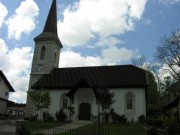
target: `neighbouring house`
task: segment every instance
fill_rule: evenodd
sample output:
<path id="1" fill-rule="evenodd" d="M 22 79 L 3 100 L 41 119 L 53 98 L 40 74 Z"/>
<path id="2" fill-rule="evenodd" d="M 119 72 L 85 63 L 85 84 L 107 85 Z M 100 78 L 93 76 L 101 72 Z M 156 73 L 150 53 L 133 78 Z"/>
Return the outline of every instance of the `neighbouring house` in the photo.
<path id="1" fill-rule="evenodd" d="M 178 81 L 173 84 L 172 85 L 169 89 L 170 89 L 169 92 L 170 90 L 173 94 L 172 97 L 173 97 L 170 102 L 169 102 L 165 105 L 163 106 L 163 110 L 166 111 L 172 112 L 171 113 L 173 117 L 174 117 L 174 116 L 179 119 L 180 122 L 180 81 Z"/>
<path id="2" fill-rule="evenodd" d="M 130 122 L 132 120 L 137 121 L 139 116 L 143 115 L 146 116 L 146 92 L 148 83 L 147 80 L 146 71 L 137 67 L 130 65 L 101 66 L 59 68 L 59 63 L 60 51 L 63 46 L 62 45 L 57 33 L 57 21 L 56 4 L 56 0 L 53 0 L 43 31 L 41 34 L 34 38 L 35 44 L 32 66 L 31 72 L 27 99 L 25 117 L 30 117 L 34 115 L 36 109 L 33 102 L 28 94 L 40 90 L 49 91 L 51 99 L 51 104 L 47 110 L 55 119 L 55 113 L 61 109 L 69 116 L 68 106 L 73 106 L 75 112 L 72 117 L 72 121 L 81 120 L 92 120 L 92 117 L 98 115 L 97 93 L 96 94 L 95 88 L 104 87 L 108 88 L 111 92 L 115 93 L 113 99 L 116 101 L 109 107 L 114 109 L 117 114 L 121 115 L 125 115 Z"/>
<path id="3" fill-rule="evenodd" d="M 9 93 L 11 92 L 15 92 L 15 91 L 9 82 L 6 77 L 0 69 L 0 115 L 6 115 L 7 107 L 8 103 L 12 101 L 7 100 L 9 99 Z"/>
<path id="4" fill-rule="evenodd" d="M 8 115 L 17 116 L 24 116 L 25 112 L 26 104 L 22 104 L 15 103 L 11 104 L 8 106 L 7 113 Z"/>

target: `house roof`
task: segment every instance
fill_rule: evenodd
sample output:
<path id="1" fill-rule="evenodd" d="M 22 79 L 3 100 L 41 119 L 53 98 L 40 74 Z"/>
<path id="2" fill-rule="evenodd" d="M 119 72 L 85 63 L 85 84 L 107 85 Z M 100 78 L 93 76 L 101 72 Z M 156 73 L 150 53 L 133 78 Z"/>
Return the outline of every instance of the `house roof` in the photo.
<path id="1" fill-rule="evenodd" d="M 15 92 L 15 91 L 9 82 L 6 77 L 3 73 L 1 69 L 0 71 L 0 75 L 2 79 L 3 79 L 5 83 L 8 87 L 10 92 Z"/>
<path id="2" fill-rule="evenodd" d="M 176 97 L 175 97 L 169 102 L 165 105 L 163 107 L 164 110 L 172 108 L 178 105 L 179 105 L 180 95 L 179 93 Z M 169 91 L 176 92 L 174 91 L 180 92 L 180 81 L 175 82 L 174 85 L 173 83 L 169 89 Z"/>
<path id="3" fill-rule="evenodd" d="M 163 110 L 167 110 L 179 105 L 180 95 L 179 95 L 174 98 L 164 106 L 163 105 Z"/>
<path id="4" fill-rule="evenodd" d="M 22 112 L 25 111 L 26 108 L 24 107 L 11 107 L 7 109 L 11 110 L 18 111 Z"/>
<path id="5" fill-rule="evenodd" d="M 137 67 L 130 65 L 118 65 L 116 66 L 104 66 L 84 67 L 78 67 L 60 68 L 56 68 L 52 70 L 50 74 L 45 74 L 31 87 L 34 89 L 49 88 L 47 89 L 64 88 L 73 88 L 83 79 L 85 80 L 93 86 L 105 86 L 110 88 L 125 87 L 146 87 L 147 85 L 146 75 L 146 71 Z M 82 87 L 84 87 L 83 84 Z"/>

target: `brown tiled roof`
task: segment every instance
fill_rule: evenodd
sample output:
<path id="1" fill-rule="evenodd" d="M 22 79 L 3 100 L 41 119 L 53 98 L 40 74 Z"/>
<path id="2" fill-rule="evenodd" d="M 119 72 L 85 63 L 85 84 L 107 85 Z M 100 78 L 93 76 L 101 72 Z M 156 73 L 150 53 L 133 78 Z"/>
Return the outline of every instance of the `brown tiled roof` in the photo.
<path id="1" fill-rule="evenodd" d="M 59 88 L 73 88 L 76 84 L 80 83 L 78 82 L 83 79 L 91 83 L 91 86 L 105 86 L 110 88 L 123 87 L 146 87 L 147 85 L 146 75 L 146 71 L 144 70 L 131 65 L 121 65 L 119 66 L 106 66 L 86 67 L 80 67 L 60 68 L 55 68 L 50 74 L 46 74 L 41 77 L 40 80 L 35 83 L 35 84 L 31 87 L 35 89 L 46 88 L 52 89 Z"/>
<path id="2" fill-rule="evenodd" d="M 22 112 L 25 111 L 26 107 L 10 107 L 8 108 L 9 110 L 22 111 Z"/>
<path id="3" fill-rule="evenodd" d="M 15 91 L 9 82 L 6 77 L 0 69 L 0 75 L 1 77 L 4 81 L 8 87 L 10 92 L 15 92 Z"/>

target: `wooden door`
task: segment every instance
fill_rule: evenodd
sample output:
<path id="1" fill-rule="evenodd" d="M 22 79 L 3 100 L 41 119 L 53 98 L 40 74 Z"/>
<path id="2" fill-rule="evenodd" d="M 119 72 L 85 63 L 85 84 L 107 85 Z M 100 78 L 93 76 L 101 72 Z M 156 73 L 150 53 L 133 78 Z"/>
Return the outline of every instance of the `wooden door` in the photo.
<path id="1" fill-rule="evenodd" d="M 90 117 L 91 107 L 89 103 L 81 103 L 79 107 L 79 120 L 90 120 Z"/>

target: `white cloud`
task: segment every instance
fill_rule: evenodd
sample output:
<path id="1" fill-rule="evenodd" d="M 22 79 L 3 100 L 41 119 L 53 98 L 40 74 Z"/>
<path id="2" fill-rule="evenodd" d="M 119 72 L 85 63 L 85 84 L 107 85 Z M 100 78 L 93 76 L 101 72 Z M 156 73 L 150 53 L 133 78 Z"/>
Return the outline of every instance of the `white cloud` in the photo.
<path id="1" fill-rule="evenodd" d="M 2 65 L 3 67 L 6 61 L 4 60 L 7 53 L 8 49 L 4 41 L 5 40 L 0 39 L 0 68 L 2 68 Z"/>
<path id="2" fill-rule="evenodd" d="M 159 2 L 165 5 L 167 5 L 171 4 L 172 5 L 177 3 L 180 2 L 180 0 L 159 0 Z"/>
<path id="3" fill-rule="evenodd" d="M 72 5 L 71 5 L 64 11 L 63 16 L 64 14 L 64 18 L 63 20 L 59 20 L 58 24 L 59 30 L 60 39 L 62 39 L 63 44 L 70 46 L 75 46 L 82 45 L 86 43 L 96 37 L 97 37 L 97 35 L 101 38 L 106 38 L 111 36 L 116 35 L 122 34 L 128 31 L 134 30 L 134 25 L 135 21 L 140 19 L 144 10 L 145 6 L 147 0 L 135 0 L 137 1 L 131 0 L 80 0 L 77 4 L 77 2 Z"/>
<path id="4" fill-rule="evenodd" d="M 7 8 L 0 2 L 0 28 L 1 28 L 5 18 L 7 16 L 8 12 Z"/>
<path id="5" fill-rule="evenodd" d="M 7 78 L 8 79 L 15 90 L 15 93 L 12 93 L 10 97 L 10 101 L 11 100 L 19 102 L 25 102 L 26 96 L 26 91 L 28 90 L 29 76 L 31 64 L 32 58 L 32 48 L 29 47 L 15 48 L 11 50 L 9 50 L 5 42 L 1 39 L 0 40 L 0 69 L 3 71 Z M 17 97 L 18 94 L 21 98 Z"/>
<path id="6" fill-rule="evenodd" d="M 101 56 L 82 56 L 82 54 L 78 52 L 79 53 L 72 51 L 64 51 L 61 53 L 60 62 L 60 67 L 71 67 L 88 66 L 95 66 L 108 65 L 112 65 L 119 64 L 123 61 L 125 61 L 130 60 L 133 54 L 133 51 L 125 48 L 109 47 L 111 48 L 109 48 L 102 50 L 102 52 Z"/>
<path id="7" fill-rule="evenodd" d="M 80 54 L 82 53 L 78 53 L 71 51 L 64 51 L 61 53 L 60 60 L 60 67 L 72 67 L 87 66 L 97 66 L 101 65 L 101 58 L 99 57 L 89 56 L 85 57 Z"/>
<path id="8" fill-rule="evenodd" d="M 102 52 L 102 56 L 104 61 L 104 63 L 108 64 L 113 63 L 121 63 L 119 62 L 130 60 L 133 54 L 133 51 L 131 50 L 129 50 L 125 48 L 118 48 L 114 46 L 103 50 Z"/>
<path id="9" fill-rule="evenodd" d="M 125 42 L 115 37 L 111 36 L 112 37 L 102 38 L 98 39 L 98 40 L 95 45 L 96 46 L 116 46 L 116 45 L 121 43 L 125 43 Z"/>
<path id="10" fill-rule="evenodd" d="M 6 23 L 8 27 L 8 37 L 11 38 L 20 39 L 23 33 L 27 34 L 33 30 L 35 29 L 35 23 L 36 23 L 35 19 L 36 17 L 39 13 L 39 9 L 36 3 L 32 0 L 26 0 L 22 2 L 21 2 L 20 6 L 16 9 L 15 14 L 8 19 Z"/>

